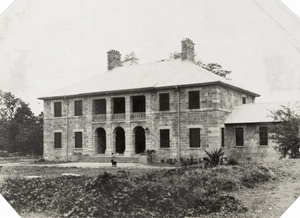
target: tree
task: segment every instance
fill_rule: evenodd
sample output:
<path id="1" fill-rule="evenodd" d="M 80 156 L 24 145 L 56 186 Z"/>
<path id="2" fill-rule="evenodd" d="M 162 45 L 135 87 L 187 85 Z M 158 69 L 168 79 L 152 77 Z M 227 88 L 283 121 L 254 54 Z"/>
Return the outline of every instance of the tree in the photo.
<path id="1" fill-rule="evenodd" d="M 18 151 L 27 154 L 29 153 L 42 154 L 43 144 L 43 114 L 36 116 L 34 115 L 28 105 L 20 99 L 15 97 L 11 92 L 4 92 L 0 90 L 0 149 L 4 149 L 10 152 Z"/>
<path id="2" fill-rule="evenodd" d="M 300 125 L 300 114 L 295 111 L 296 106 L 295 104 L 294 109 L 287 106 L 281 106 L 281 109 L 273 111 L 271 111 L 271 115 L 276 123 L 270 126 L 269 131 L 270 138 L 276 143 L 275 149 L 280 155 L 280 159 L 284 158 L 287 156 L 291 158 L 295 158 L 299 157 L 300 151 L 299 153 L 300 145 L 300 135 L 299 131 Z"/>
<path id="3" fill-rule="evenodd" d="M 122 63 L 123 67 L 125 65 L 129 65 L 138 64 L 138 60 L 139 60 L 136 56 L 134 52 L 133 51 L 129 54 L 125 55 L 124 59 L 123 59 Z"/>
<path id="4" fill-rule="evenodd" d="M 228 79 L 229 79 L 228 77 L 231 72 L 232 71 L 224 70 L 223 70 L 221 65 L 216 63 L 211 63 L 205 64 L 203 63 L 199 60 L 195 61 L 194 60 L 194 65 L 195 64 L 215 74 L 225 78 Z M 170 59 L 180 59 L 181 57 L 181 53 L 175 52 L 170 54 Z"/>

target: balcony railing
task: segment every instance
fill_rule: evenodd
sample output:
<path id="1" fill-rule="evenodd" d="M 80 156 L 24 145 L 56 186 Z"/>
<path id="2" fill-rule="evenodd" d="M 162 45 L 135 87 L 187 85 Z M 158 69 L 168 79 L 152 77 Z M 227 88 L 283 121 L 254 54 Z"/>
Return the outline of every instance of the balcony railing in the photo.
<path id="1" fill-rule="evenodd" d="M 132 119 L 145 119 L 146 117 L 146 113 L 145 112 L 142 112 L 138 113 L 132 113 L 130 117 Z"/>
<path id="2" fill-rule="evenodd" d="M 107 120 L 107 115 L 105 114 L 102 114 L 98 115 L 93 115 L 92 120 L 92 122 L 106 122 Z M 130 119 L 135 119 L 133 120 L 142 119 L 146 119 L 146 113 L 144 112 L 140 112 L 136 113 L 131 113 L 130 115 Z M 119 114 L 111 114 L 111 120 L 125 120 L 125 113 L 121 113 Z"/>
<path id="3" fill-rule="evenodd" d="M 99 115 L 93 115 L 93 122 L 97 122 L 106 121 L 106 114 L 103 114 Z"/>
<path id="4" fill-rule="evenodd" d="M 121 114 L 112 114 L 112 120 L 124 120 L 125 118 L 125 114 L 123 113 L 119 113 Z"/>

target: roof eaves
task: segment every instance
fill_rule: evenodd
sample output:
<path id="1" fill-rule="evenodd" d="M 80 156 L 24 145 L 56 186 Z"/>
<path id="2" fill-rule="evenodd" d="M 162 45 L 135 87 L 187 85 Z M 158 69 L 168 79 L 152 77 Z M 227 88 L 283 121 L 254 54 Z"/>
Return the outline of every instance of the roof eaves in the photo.
<path id="1" fill-rule="evenodd" d="M 241 91 L 247 93 L 256 97 L 260 97 L 260 95 L 256 93 L 250 91 L 236 86 L 226 83 L 222 82 L 223 81 L 218 81 L 221 85 L 229 87 L 233 89 Z"/>
<path id="2" fill-rule="evenodd" d="M 116 90 L 108 91 L 96 92 L 86 93 L 82 93 L 67 95 L 60 95 L 54 96 L 40 97 L 37 99 L 42 100 L 56 99 L 63 98 L 70 98 L 88 96 L 92 96 L 104 94 L 121 93 L 129 93 L 134 91 L 139 92 L 145 91 L 148 90 L 154 90 L 175 88 L 182 87 L 180 88 L 189 87 L 215 85 L 220 85 L 230 87 L 230 88 L 245 92 L 257 97 L 261 96 L 257 94 L 247 90 L 225 83 L 221 81 L 214 81 L 212 82 L 201 83 L 189 84 L 182 84 L 166 86 L 160 86 L 162 87 L 157 86 L 158 84 L 153 85 L 155 86 L 149 87 L 132 89 Z"/>
<path id="3" fill-rule="evenodd" d="M 40 97 L 37 99 L 42 100 L 58 99 L 63 98 L 71 98 L 80 97 L 91 96 L 107 94 L 120 93 L 129 93 L 134 91 L 137 92 L 141 92 L 147 90 L 152 90 L 155 88 L 153 87 L 147 87 L 145 88 L 128 89 L 120 90 L 104 91 L 98 92 L 82 93 L 67 95 L 60 95 L 54 96 Z"/>
<path id="4" fill-rule="evenodd" d="M 237 125 L 250 124 L 254 124 L 267 123 L 271 123 L 269 124 L 274 123 L 279 123 L 282 121 L 242 121 L 240 122 L 226 122 L 223 124 L 228 125 Z"/>

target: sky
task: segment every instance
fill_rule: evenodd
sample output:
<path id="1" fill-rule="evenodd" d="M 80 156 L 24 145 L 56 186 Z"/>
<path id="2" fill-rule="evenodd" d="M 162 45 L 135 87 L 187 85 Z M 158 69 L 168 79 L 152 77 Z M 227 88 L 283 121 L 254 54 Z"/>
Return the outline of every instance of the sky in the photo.
<path id="1" fill-rule="evenodd" d="M 296 0 L 282 0 L 282 2 L 288 6 L 291 10 L 299 16 L 300 16 L 300 2 Z M 6 7 L 8 7 L 16 0 L 1 0 L 0 3 L 0 14 L 8 8 Z"/>
<path id="2" fill-rule="evenodd" d="M 194 41 L 197 58 L 206 63 L 220 63 L 224 69 L 233 71 L 233 79 L 251 81 L 261 73 L 262 77 L 268 77 L 277 86 L 271 87 L 273 91 L 280 85 L 278 81 L 286 81 L 282 88 L 294 87 L 300 89 L 300 79 L 292 73 L 293 69 L 299 69 L 300 63 L 292 63 L 293 58 L 300 60 L 300 55 L 295 48 L 300 48 L 300 32 L 298 23 L 282 10 L 279 14 L 275 4 L 273 10 L 264 12 L 268 0 L 258 1 L 260 5 L 255 5 L 255 1 L 247 1 L 227 0 L 224 4 L 222 0 L 200 1 L 190 1 L 187 6 L 183 0 L 170 1 L 166 0 L 156 4 L 151 4 L 147 1 L 128 0 L 124 2 L 118 1 L 104 1 L 90 0 L 91 4 L 78 0 L 73 5 L 71 0 L 53 1 L 17 0 L 15 5 L 4 13 L 0 23 L 0 63 L 1 67 L 0 78 L 0 88 L 6 91 L 10 91 L 25 101 L 30 103 L 31 109 L 36 105 L 35 114 L 42 110 L 42 104 L 37 98 L 102 72 L 106 72 L 106 50 L 115 49 L 124 55 L 134 51 L 140 59 L 139 64 L 149 63 L 168 58 L 171 52 L 180 51 L 180 41 L 186 37 L 190 38 Z M 300 4 L 295 0 L 282 1 L 293 11 L 300 16 Z M 14 0 L 0 0 L 0 15 Z M 257 83 L 259 90 L 248 89 L 260 94 L 264 93 L 263 79 Z M 284 23 L 278 23 L 286 17 L 290 18 Z M 231 4 L 237 5 L 237 9 L 232 11 Z M 221 14 L 213 17 L 211 13 Z M 278 46 L 274 42 L 283 43 Z M 249 6 L 256 6 L 249 10 Z M 253 12 L 260 16 L 253 16 Z M 281 48 L 288 48 L 283 52 Z M 127 19 L 118 19 L 125 16 Z"/>

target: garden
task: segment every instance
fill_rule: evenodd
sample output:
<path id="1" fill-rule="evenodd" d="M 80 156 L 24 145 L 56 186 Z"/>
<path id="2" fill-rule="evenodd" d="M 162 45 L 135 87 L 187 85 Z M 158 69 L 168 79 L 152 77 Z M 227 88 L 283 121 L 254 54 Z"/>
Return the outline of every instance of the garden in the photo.
<path id="1" fill-rule="evenodd" d="M 299 181 L 297 160 L 291 159 L 268 163 L 257 163 L 248 161 L 241 163 L 229 159 L 225 165 L 207 163 L 204 168 L 202 164 L 186 164 L 168 169 L 164 167 L 152 169 L 118 168 L 81 168 L 71 167 L 65 168 L 39 165 L 33 166 L 19 166 L 3 167 L 1 174 L 1 185 L 0 192 L 17 212 L 23 217 L 262 217 L 279 217 L 300 193 L 297 181 Z M 281 198 L 285 193 L 286 197 L 283 204 Z M 165 163 L 161 166 L 165 166 L 169 163 Z"/>

